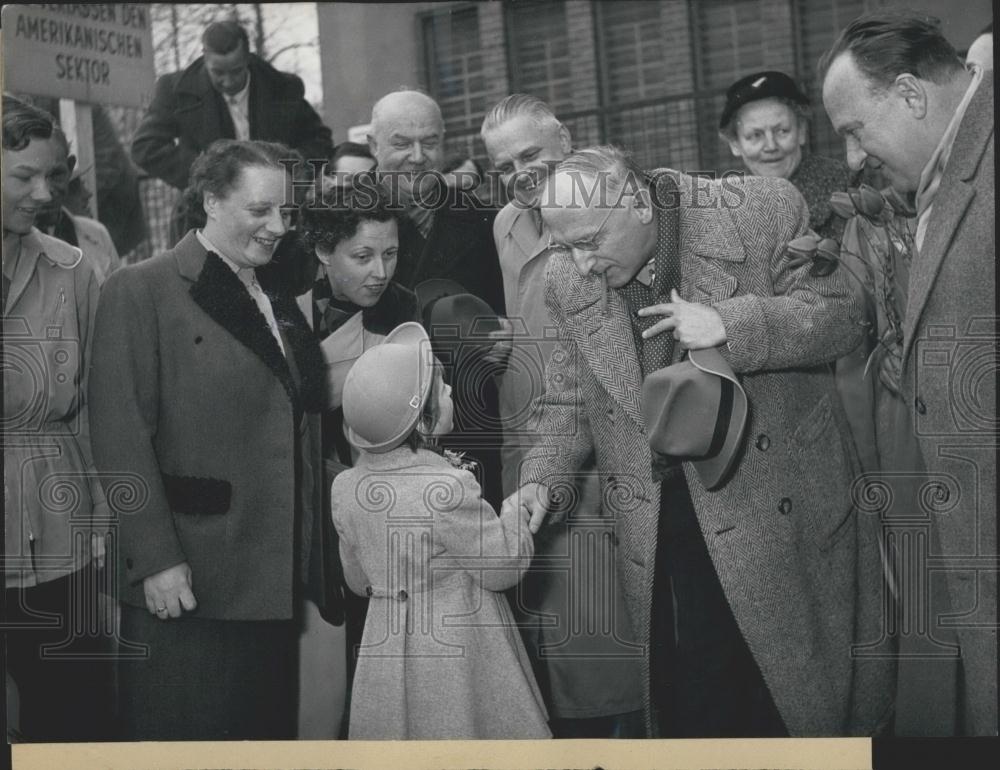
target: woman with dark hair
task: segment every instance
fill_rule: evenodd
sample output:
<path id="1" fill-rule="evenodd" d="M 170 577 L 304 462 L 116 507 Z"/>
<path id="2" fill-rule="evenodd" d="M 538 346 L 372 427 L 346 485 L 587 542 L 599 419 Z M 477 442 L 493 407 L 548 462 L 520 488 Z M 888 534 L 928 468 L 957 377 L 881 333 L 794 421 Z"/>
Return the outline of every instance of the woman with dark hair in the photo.
<path id="1" fill-rule="evenodd" d="M 90 390 L 95 459 L 104 472 L 133 480 L 140 489 L 119 514 L 119 567 L 123 638 L 149 647 L 146 659 L 121 661 L 119 676 L 123 739 L 154 740 L 287 739 L 295 737 L 298 629 L 292 620 L 308 582 L 320 477 L 309 439 L 309 425 L 323 408 L 322 355 L 294 299 L 263 293 L 254 271 L 269 262 L 288 225 L 287 200 L 290 178 L 283 164 L 293 153 L 280 144 L 221 140 L 208 147 L 192 167 L 192 184 L 200 195 L 206 219 L 203 229 L 189 232 L 171 251 L 115 272 L 105 285 L 97 315 Z"/>
<path id="2" fill-rule="evenodd" d="M 417 302 L 413 293 L 393 281 L 398 255 L 398 215 L 389 209 L 385 194 L 375 186 L 365 186 L 301 208 L 298 235 L 300 246 L 315 258 L 323 273 L 310 291 L 299 297 L 299 303 L 321 340 L 327 367 L 327 384 L 331 407 L 336 410 L 340 406 L 343 381 L 350 366 L 365 350 L 379 343 L 397 325 L 417 318 Z M 350 462 L 350 450 L 337 452 L 342 462 Z M 348 448 L 342 434 L 336 438 L 339 450 Z"/>
<path id="3" fill-rule="evenodd" d="M 741 159 L 750 175 L 785 178 L 796 186 L 807 202 L 810 213 L 810 227 L 822 237 L 836 237 L 843 228 L 843 221 L 834 214 L 829 203 L 830 194 L 857 183 L 844 161 L 806 153 L 805 148 L 808 137 L 808 122 L 810 118 L 810 101 L 787 74 L 776 71 L 766 71 L 751 74 L 733 83 L 727 91 L 726 102 L 719 123 L 720 136 L 729 146 L 733 156 Z"/>
<path id="4" fill-rule="evenodd" d="M 77 248 L 38 231 L 34 220 L 52 197 L 51 189 L 64 155 L 51 115 L 7 94 L 3 94 L 3 363 L 5 516 L 5 597 L 3 618 L 7 681 L 14 684 L 18 695 L 16 723 L 8 713 L 8 738 L 19 741 L 85 741 L 110 738 L 112 700 L 111 635 L 97 588 L 103 581 L 104 542 L 93 526 L 107 517 L 104 495 L 94 473 L 84 396 L 94 318 L 98 297 L 98 280 L 92 265 Z"/>
<path id="5" fill-rule="evenodd" d="M 322 416 L 321 442 L 324 461 L 323 510 L 329 512 L 329 490 L 336 473 L 353 464 L 354 454 L 343 431 L 342 392 L 347 373 L 363 352 L 381 343 L 397 325 L 418 319 L 417 296 L 392 280 L 396 267 L 398 248 L 398 220 L 380 187 L 367 185 L 357 189 L 333 188 L 318 201 L 300 206 L 298 229 L 285 242 L 298 253 L 287 265 L 311 265 L 312 275 L 320 274 L 311 289 L 298 297 L 298 303 L 320 342 L 326 369 L 326 395 L 329 408 Z M 303 702 L 310 701 L 319 713 L 330 709 L 347 714 L 341 706 L 349 691 L 355 663 L 354 646 L 360 643 L 368 601 L 347 591 L 339 564 L 337 539 L 330 520 L 324 517 L 324 556 L 328 563 L 325 573 L 336 573 L 336 580 L 326 582 L 329 609 L 338 604 L 342 612 L 335 617 L 325 611 L 324 616 L 329 622 L 346 622 L 343 637 L 307 616 L 307 628 L 302 647 L 304 657 Z M 309 664 L 318 675 L 310 678 L 327 680 L 323 687 L 337 689 L 332 707 L 329 696 L 307 695 L 314 688 L 304 671 Z M 342 643 L 348 647 L 346 677 L 341 678 L 330 652 L 318 651 L 318 647 L 339 648 Z M 322 734 L 329 727 L 316 721 L 318 716 L 304 723 L 304 729 L 318 737 L 337 737 Z M 279 278 L 275 284 L 289 284 Z M 346 722 L 340 733 L 346 735 Z"/>

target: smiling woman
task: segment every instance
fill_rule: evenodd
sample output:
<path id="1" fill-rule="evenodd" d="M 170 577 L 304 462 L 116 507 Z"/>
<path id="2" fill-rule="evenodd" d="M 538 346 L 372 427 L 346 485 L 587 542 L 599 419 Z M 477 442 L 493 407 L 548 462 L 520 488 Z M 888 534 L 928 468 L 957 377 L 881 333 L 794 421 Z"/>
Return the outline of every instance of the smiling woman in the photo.
<path id="1" fill-rule="evenodd" d="M 805 151 L 810 113 L 810 101 L 788 75 L 776 70 L 750 74 L 734 82 L 727 91 L 727 100 L 720 119 L 720 136 L 729 146 L 733 156 L 741 159 L 748 173 L 752 175 L 787 179 L 799 189 L 809 206 L 811 228 L 824 237 L 837 237 L 844 223 L 830 209 L 829 198 L 832 192 L 845 189 L 855 182 L 850 171 L 843 161 L 809 154 Z"/>
<path id="2" fill-rule="evenodd" d="M 286 739 L 295 737 L 296 599 L 319 590 L 309 583 L 319 491 L 318 458 L 308 437 L 323 403 L 321 353 L 293 299 L 266 295 L 257 283 L 256 269 L 269 262 L 289 223 L 284 208 L 289 179 L 282 163 L 295 154 L 280 144 L 224 140 L 213 144 L 192 166 L 192 183 L 207 216 L 203 229 L 190 231 L 171 251 L 115 272 L 105 285 L 97 317 L 90 389 L 95 459 L 100 470 L 138 480 L 143 491 L 132 511 L 120 517 L 119 542 L 123 637 L 149 647 L 146 659 L 122 662 L 119 671 L 123 740 Z"/>
<path id="3" fill-rule="evenodd" d="M 97 587 L 103 575 L 103 541 L 90 533 L 93 520 L 107 520 L 104 497 L 96 481 L 88 436 L 84 391 L 99 284 L 93 268 L 77 248 L 40 232 L 34 225 L 35 217 L 52 198 L 52 187 L 64 155 L 50 115 L 4 93 L 3 98 L 2 220 L 3 224 L 3 406 L 5 506 L 5 597 L 3 615 L 6 673 L 18 690 L 18 720 L 8 719 L 8 738 L 32 741 L 72 741 L 108 739 L 111 722 L 111 670 L 100 658 L 112 654 Z"/>

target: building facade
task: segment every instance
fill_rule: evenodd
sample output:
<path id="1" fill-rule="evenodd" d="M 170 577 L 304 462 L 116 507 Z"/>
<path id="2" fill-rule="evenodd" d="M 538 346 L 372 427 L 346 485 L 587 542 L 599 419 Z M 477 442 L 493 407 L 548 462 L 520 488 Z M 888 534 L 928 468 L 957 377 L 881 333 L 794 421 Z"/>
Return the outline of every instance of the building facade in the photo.
<path id="1" fill-rule="evenodd" d="M 347 138 L 349 128 L 367 124 L 373 99 L 402 86 L 421 87 L 437 99 L 445 115 L 448 152 L 486 158 L 477 134 L 485 111 L 509 92 L 528 92 L 546 100 L 570 128 L 577 146 L 609 141 L 629 149 L 644 166 L 669 166 L 689 171 L 721 172 L 741 166 L 718 137 L 717 127 L 726 88 L 739 77 L 757 70 L 778 69 L 795 77 L 813 99 L 815 116 L 810 129 L 811 151 L 840 156 L 843 144 L 831 131 L 822 109 L 815 63 L 845 24 L 862 13 L 887 3 L 883 0 L 494 0 L 490 2 L 320 3 L 318 9 L 325 112 L 339 142 Z M 946 33 L 960 51 L 992 17 L 989 0 L 965 2 L 960 15 L 947 0 L 913 0 L 907 4 L 943 18 Z"/>

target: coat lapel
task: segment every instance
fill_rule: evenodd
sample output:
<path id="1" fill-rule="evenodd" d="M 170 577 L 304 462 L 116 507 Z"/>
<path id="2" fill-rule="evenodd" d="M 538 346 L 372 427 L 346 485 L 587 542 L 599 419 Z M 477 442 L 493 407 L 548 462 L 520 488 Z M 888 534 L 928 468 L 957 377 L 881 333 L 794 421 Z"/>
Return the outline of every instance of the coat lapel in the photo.
<path id="1" fill-rule="evenodd" d="M 212 86 L 202 57 L 195 61 L 184 73 L 178 83 L 177 91 L 188 94 L 190 98 L 182 102 L 178 107 L 178 112 L 191 113 L 197 117 L 197 123 L 201 129 L 198 133 L 199 149 L 204 149 L 217 138 L 235 138 L 235 131 L 223 98 Z"/>
<path id="2" fill-rule="evenodd" d="M 969 182 L 977 173 L 982 157 L 993 138 L 993 74 L 987 72 L 968 108 L 956 137 L 950 160 L 941 180 L 939 194 L 935 197 L 922 250 L 918 250 L 912 265 L 908 291 L 907 306 L 903 327 L 903 347 L 902 358 L 904 366 L 913 344 L 919 320 L 930 295 L 947 252 L 975 195 L 974 187 Z"/>
<path id="3" fill-rule="evenodd" d="M 295 298 L 287 295 L 269 295 L 276 320 L 287 350 L 291 352 L 291 362 L 295 369 L 293 373 L 298 392 L 301 396 L 302 408 L 308 412 L 319 412 L 325 410 L 327 394 L 325 376 L 326 366 L 318 339 L 312 330 Z"/>
<path id="4" fill-rule="evenodd" d="M 176 247 L 176 256 L 180 273 L 193 282 L 189 291 L 195 303 L 233 337 L 261 359 L 282 384 L 294 405 L 299 409 L 299 394 L 291 375 L 288 364 L 258 307 L 234 272 L 215 253 L 205 252 L 192 231 Z"/>
<path id="5" fill-rule="evenodd" d="M 641 428 L 644 424 L 641 414 L 641 371 L 636 353 L 634 337 L 624 300 L 614 291 L 608 291 L 608 305 L 606 311 L 601 305 L 602 283 L 597 277 L 583 278 L 573 270 L 566 272 L 565 277 L 569 282 L 569 294 L 565 305 L 567 314 L 572 317 L 570 324 L 577 348 L 581 352 L 594 375 L 608 393 Z"/>

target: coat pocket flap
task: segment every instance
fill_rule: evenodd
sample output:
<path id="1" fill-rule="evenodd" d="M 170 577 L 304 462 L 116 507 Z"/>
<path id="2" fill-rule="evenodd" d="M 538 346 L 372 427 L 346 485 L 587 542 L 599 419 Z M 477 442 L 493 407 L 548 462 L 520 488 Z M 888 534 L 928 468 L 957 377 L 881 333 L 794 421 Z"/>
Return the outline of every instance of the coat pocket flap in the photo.
<path id="1" fill-rule="evenodd" d="M 191 515 L 214 515 L 225 514 L 231 509 L 232 487 L 230 482 L 218 479 L 171 475 L 164 473 L 162 478 L 168 503 L 173 512 Z"/>

